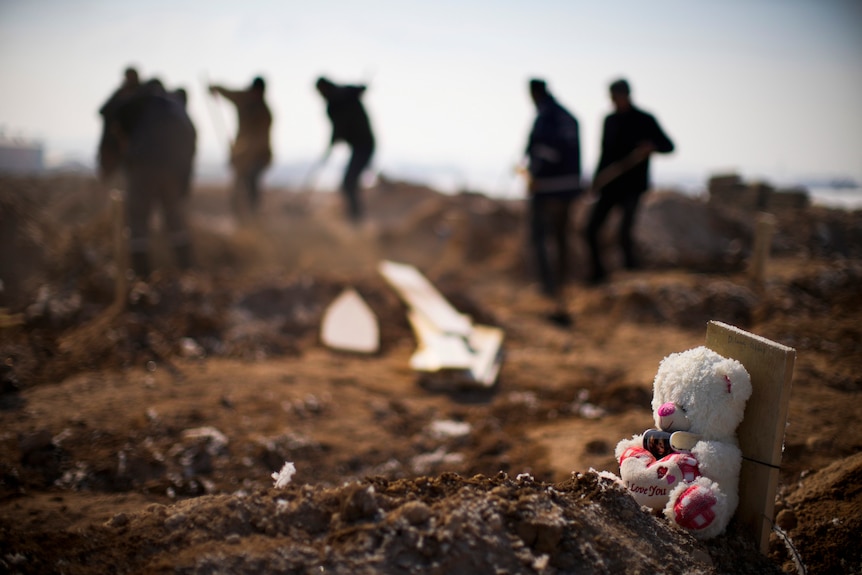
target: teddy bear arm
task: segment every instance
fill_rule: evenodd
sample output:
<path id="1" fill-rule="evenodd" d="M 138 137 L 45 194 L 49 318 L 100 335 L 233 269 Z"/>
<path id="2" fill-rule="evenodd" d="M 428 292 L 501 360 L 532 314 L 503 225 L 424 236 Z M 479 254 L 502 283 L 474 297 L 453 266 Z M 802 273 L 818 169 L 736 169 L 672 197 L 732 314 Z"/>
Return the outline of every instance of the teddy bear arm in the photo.
<path id="1" fill-rule="evenodd" d="M 619 441 L 615 449 L 615 459 L 619 462 L 622 456 L 628 449 L 633 448 L 643 447 L 643 434 L 635 435 L 632 438 Z"/>
<path id="2" fill-rule="evenodd" d="M 741 451 L 735 444 L 727 442 L 714 440 L 701 440 L 695 444 L 691 453 L 697 460 L 700 474 L 711 478 L 718 483 L 724 485 L 726 489 L 737 484 L 741 465 Z"/>

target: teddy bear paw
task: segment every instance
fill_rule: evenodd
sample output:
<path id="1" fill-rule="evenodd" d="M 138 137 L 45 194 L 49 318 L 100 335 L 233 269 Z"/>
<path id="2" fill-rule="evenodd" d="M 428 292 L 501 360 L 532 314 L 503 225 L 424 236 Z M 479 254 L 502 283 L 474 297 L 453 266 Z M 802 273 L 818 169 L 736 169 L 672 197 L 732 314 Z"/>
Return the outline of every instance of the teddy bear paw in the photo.
<path id="1" fill-rule="evenodd" d="M 681 480 L 687 483 L 693 482 L 696 479 L 701 476 L 697 459 L 690 454 L 678 453 L 674 453 L 660 460 L 661 463 L 671 464 L 675 465 L 679 472 Z"/>
<path id="2" fill-rule="evenodd" d="M 655 457 L 647 450 L 641 447 L 633 446 L 635 447 L 630 447 L 625 450 L 620 457 L 619 462 L 620 466 L 626 459 L 635 458 L 647 465 L 655 461 Z"/>
<path id="3" fill-rule="evenodd" d="M 675 521 L 679 525 L 689 530 L 695 531 L 705 529 L 712 524 L 716 516 L 715 507 L 717 499 L 711 490 L 701 485 L 692 485 L 679 496 L 673 507 Z"/>

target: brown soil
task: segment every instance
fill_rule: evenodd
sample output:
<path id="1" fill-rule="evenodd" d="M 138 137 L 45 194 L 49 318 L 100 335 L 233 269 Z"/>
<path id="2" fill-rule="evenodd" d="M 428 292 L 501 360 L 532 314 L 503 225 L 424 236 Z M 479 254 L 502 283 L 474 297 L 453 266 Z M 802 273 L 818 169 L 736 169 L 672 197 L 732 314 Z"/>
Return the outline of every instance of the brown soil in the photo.
<path id="1" fill-rule="evenodd" d="M 343 224 L 338 196 L 272 190 L 255 225 L 234 226 L 223 189 L 195 189 L 193 205 L 196 270 L 182 275 L 173 271 L 163 237 L 156 237 L 158 272 L 146 283 L 134 283 L 124 310 L 112 309 L 115 271 L 105 190 L 90 179 L 70 177 L 0 180 L 0 309 L 0 486 L 0 571 L 14 573 L 779 573 L 862 573 L 862 551 L 856 542 L 862 525 L 862 400 L 862 216 L 816 208 L 780 213 L 766 285 L 752 287 L 744 270 L 753 228 L 752 214 L 667 193 L 651 194 L 638 225 L 645 269 L 616 273 L 606 286 L 584 287 L 580 268 L 566 297 L 575 325 L 563 328 L 546 320 L 551 304 L 539 296 L 524 251 L 523 205 L 470 194 L 444 196 L 418 186 L 384 181 L 367 192 L 370 223 L 356 230 Z M 733 522 L 724 536 L 702 543 L 641 510 L 628 495 L 590 469 L 618 472 L 612 449 L 618 440 L 651 426 L 651 380 L 663 356 L 702 344 L 709 319 L 723 320 L 798 350 L 777 503 L 777 532 L 765 557 Z M 458 386 L 453 379 L 421 377 L 407 366 L 415 344 L 400 301 L 374 269 L 382 258 L 418 266 L 458 309 L 506 332 L 504 364 L 497 385 L 487 392 Z M 382 349 L 372 357 L 338 353 L 319 344 L 318 327 L 324 308 L 348 285 L 357 288 L 381 320 Z M 288 460 L 298 469 L 287 488 L 275 489 L 271 477 Z M 460 422 L 463 433 L 445 433 L 447 421 Z"/>

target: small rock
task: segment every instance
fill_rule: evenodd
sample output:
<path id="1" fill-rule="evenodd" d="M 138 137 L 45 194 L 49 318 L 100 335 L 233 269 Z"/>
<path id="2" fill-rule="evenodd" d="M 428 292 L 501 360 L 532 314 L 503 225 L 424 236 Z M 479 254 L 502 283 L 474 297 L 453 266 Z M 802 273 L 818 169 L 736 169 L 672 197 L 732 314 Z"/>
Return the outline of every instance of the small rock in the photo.
<path id="1" fill-rule="evenodd" d="M 173 531 L 178 528 L 188 520 L 188 516 L 184 513 L 180 512 L 170 516 L 165 520 L 164 525 L 169 531 Z"/>
<path id="2" fill-rule="evenodd" d="M 429 506 L 422 502 L 418 501 L 410 501 L 401 506 L 401 515 L 412 525 L 418 525 L 426 522 L 431 515 L 431 510 Z"/>
<path id="3" fill-rule="evenodd" d="M 373 486 L 363 487 L 360 485 L 357 484 L 344 490 L 345 497 L 342 503 L 341 515 L 346 521 L 351 522 L 364 519 L 369 519 L 376 515 L 378 507 Z"/>
<path id="4" fill-rule="evenodd" d="M 789 509 L 783 509 L 776 515 L 776 524 L 785 531 L 788 531 L 794 529 L 798 523 L 797 517 L 793 511 Z"/>
<path id="5" fill-rule="evenodd" d="M 692 558 L 696 564 L 701 565 L 712 566 L 713 562 L 709 553 L 701 549 L 695 549 L 692 553 Z"/>
<path id="6" fill-rule="evenodd" d="M 147 505 L 145 509 L 147 512 L 155 515 L 158 517 L 162 517 L 166 516 L 167 512 L 167 506 L 160 504 L 156 503 L 152 503 Z"/>
<path id="7" fill-rule="evenodd" d="M 238 534 L 234 533 L 228 535 L 225 540 L 227 544 L 232 545 L 237 545 L 241 542 L 241 538 Z"/>
<path id="8" fill-rule="evenodd" d="M 586 453 L 593 455 L 604 455 L 612 453 L 612 450 L 607 442 L 599 439 L 589 441 L 585 446 Z"/>
<path id="9" fill-rule="evenodd" d="M 22 463 L 28 464 L 32 459 L 39 459 L 39 455 L 43 453 L 53 451 L 55 447 L 53 443 L 53 437 L 49 430 L 43 429 L 19 437 L 19 448 Z"/>
<path id="10" fill-rule="evenodd" d="M 815 452 L 819 452 L 830 445 L 830 439 L 826 437 L 819 435 L 814 435 L 809 437 L 806 441 L 806 446 L 810 451 Z"/>
<path id="11" fill-rule="evenodd" d="M 130 521 L 128 516 L 125 513 L 121 512 L 116 514 L 107 522 L 107 526 L 116 528 L 120 528 L 126 526 Z"/>

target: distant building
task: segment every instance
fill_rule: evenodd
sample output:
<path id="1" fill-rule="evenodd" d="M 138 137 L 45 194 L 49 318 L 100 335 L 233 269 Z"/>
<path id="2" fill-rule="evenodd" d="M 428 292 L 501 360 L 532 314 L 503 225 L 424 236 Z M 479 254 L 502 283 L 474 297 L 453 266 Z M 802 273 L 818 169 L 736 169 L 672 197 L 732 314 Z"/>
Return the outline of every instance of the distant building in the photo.
<path id="1" fill-rule="evenodd" d="M 0 173 L 23 174 L 41 173 L 44 169 L 44 150 L 41 144 L 27 141 L 22 139 L 10 139 L 0 135 Z"/>

